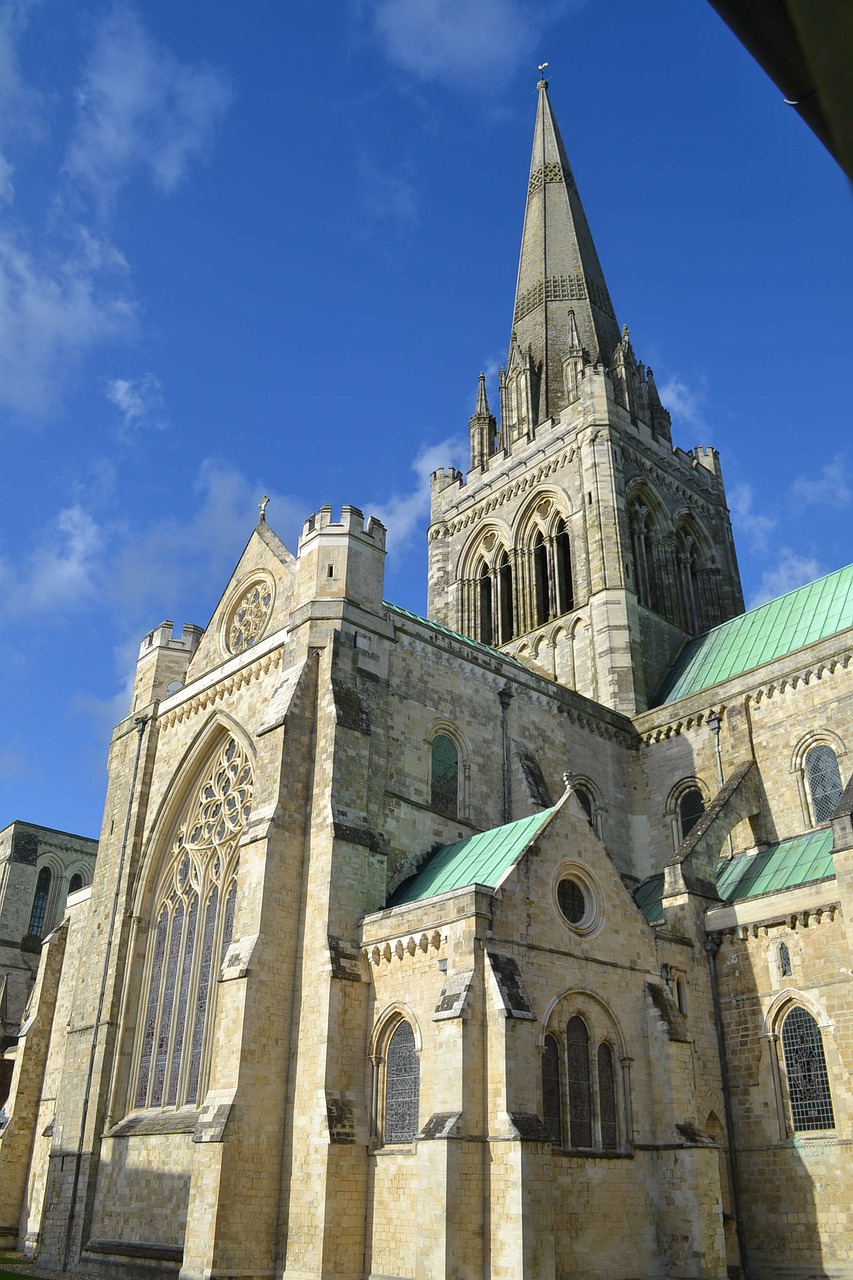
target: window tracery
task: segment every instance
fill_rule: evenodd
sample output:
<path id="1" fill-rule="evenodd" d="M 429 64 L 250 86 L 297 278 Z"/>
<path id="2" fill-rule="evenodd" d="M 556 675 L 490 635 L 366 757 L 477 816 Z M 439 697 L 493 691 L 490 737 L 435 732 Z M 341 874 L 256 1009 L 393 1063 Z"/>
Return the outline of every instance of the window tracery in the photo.
<path id="1" fill-rule="evenodd" d="M 405 1019 L 400 1019 L 388 1040 L 385 1058 L 385 1078 L 383 1138 L 386 1145 L 409 1143 L 417 1136 L 419 1112 L 419 1062 L 412 1025 Z"/>
<path id="2" fill-rule="evenodd" d="M 150 947 L 132 1103 L 137 1107 L 172 1106 L 197 1102 L 213 1008 L 212 987 L 233 933 L 236 899 L 239 841 L 251 810 L 253 776 L 247 754 L 232 736 L 221 745 L 186 806 L 166 858 L 155 893 L 152 913 L 153 935 Z"/>
<path id="3" fill-rule="evenodd" d="M 787 1079 L 792 1128 L 794 1132 L 835 1129 L 834 1114 L 821 1033 L 818 1024 L 808 1011 L 797 1003 L 791 1008 L 782 1025 L 781 1039 Z"/>
<path id="4" fill-rule="evenodd" d="M 265 578 L 255 580 L 249 584 L 229 613 L 226 628 L 226 647 L 231 654 L 238 655 L 254 645 L 260 640 L 266 629 L 272 609 L 273 593 L 272 583 Z"/>

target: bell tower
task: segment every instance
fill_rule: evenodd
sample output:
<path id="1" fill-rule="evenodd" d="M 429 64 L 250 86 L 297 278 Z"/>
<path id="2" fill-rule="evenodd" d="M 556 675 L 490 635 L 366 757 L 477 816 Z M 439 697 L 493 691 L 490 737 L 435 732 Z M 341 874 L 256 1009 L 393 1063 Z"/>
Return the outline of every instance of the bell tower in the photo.
<path id="1" fill-rule="evenodd" d="M 507 366 L 499 372 L 500 422 L 491 413 L 482 374 L 470 430 L 471 454 L 468 475 L 449 468 L 433 474 L 429 542 L 429 617 L 440 623 L 510 653 L 551 678 L 627 715 L 646 708 L 684 640 L 743 612 L 743 601 L 718 453 L 707 447 L 686 451 L 672 445 L 670 416 L 660 401 L 652 372 L 636 358 L 627 327 L 619 324 L 543 79 L 540 85 Z"/>

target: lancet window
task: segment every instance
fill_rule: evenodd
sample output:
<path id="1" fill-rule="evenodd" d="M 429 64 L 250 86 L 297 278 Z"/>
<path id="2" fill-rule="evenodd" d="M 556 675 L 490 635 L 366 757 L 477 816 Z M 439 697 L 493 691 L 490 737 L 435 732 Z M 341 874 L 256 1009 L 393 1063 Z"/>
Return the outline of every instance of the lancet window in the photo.
<path id="1" fill-rule="evenodd" d="M 815 826 L 830 821 L 842 791 L 840 772 L 836 755 L 832 748 L 826 743 L 818 743 L 807 752 L 805 759 L 805 770 L 811 803 L 812 815 Z"/>
<path id="2" fill-rule="evenodd" d="M 584 1017 L 577 1013 L 566 1022 L 563 1033 L 550 1033 L 545 1036 L 541 1064 L 543 1121 L 548 1140 L 555 1145 L 565 1144 L 573 1148 L 610 1151 L 619 1149 L 618 1094 L 614 1051 L 608 1039 L 602 1037 L 597 1044 Z"/>
<path id="3" fill-rule="evenodd" d="M 574 599 L 570 539 L 564 520 L 560 518 L 549 535 L 537 526 L 528 559 L 530 578 L 529 584 L 527 630 L 541 626 L 550 620 L 571 611 L 574 607 Z"/>
<path id="4" fill-rule="evenodd" d="M 432 741 L 431 752 L 431 808 L 436 811 L 449 817 L 457 817 L 459 804 L 459 756 L 456 744 L 447 733 L 437 733 Z"/>
<path id="5" fill-rule="evenodd" d="M 489 560 L 484 556 L 479 560 L 472 585 L 475 593 L 475 628 L 473 633 L 485 644 L 498 646 L 508 643 L 516 633 L 513 568 L 507 551 L 499 547 L 497 551 L 491 551 Z"/>
<path id="6" fill-rule="evenodd" d="M 38 875 L 35 892 L 27 934 L 40 939 L 44 934 L 47 910 L 52 878 L 52 873 L 48 867 L 42 867 Z"/>
<path id="7" fill-rule="evenodd" d="M 413 1029 L 407 1020 L 401 1019 L 389 1037 L 385 1053 L 384 1074 L 384 1120 L 382 1137 L 386 1145 L 412 1142 L 418 1133 L 419 1106 L 419 1062 Z"/>
<path id="8" fill-rule="evenodd" d="M 810 1013 L 800 1005 L 793 1005 L 782 1026 L 781 1039 L 787 1079 L 792 1128 L 795 1132 L 834 1129 L 835 1125 L 833 1107 L 820 1028 Z"/>
<path id="9" fill-rule="evenodd" d="M 215 981 L 232 936 L 236 904 L 239 841 L 251 810 L 253 780 L 251 765 L 242 747 L 231 736 L 220 745 L 187 802 L 167 852 L 154 894 L 132 1103 L 135 1107 L 158 1107 L 197 1103 L 202 1085 L 215 1006 Z"/>

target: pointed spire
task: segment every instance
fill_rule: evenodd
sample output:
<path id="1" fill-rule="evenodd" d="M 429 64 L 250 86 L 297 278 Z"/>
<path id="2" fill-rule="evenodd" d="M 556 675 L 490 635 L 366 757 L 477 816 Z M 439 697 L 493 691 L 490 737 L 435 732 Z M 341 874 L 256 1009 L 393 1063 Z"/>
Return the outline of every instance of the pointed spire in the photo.
<path id="1" fill-rule="evenodd" d="M 485 372 L 480 372 L 479 377 L 477 401 L 475 411 L 475 416 L 481 416 L 488 417 L 490 412 L 487 398 Z"/>
<path id="2" fill-rule="evenodd" d="M 530 350 L 535 368 L 542 370 L 536 386 L 535 421 L 540 421 L 560 411 L 566 404 L 563 370 L 563 360 L 574 343 L 585 351 L 587 360 L 608 364 L 621 337 L 605 280 L 548 96 L 548 81 L 540 79 L 534 138 L 515 301 L 513 332 L 521 350 Z M 569 307 L 575 315 L 569 320 Z"/>
<path id="3" fill-rule="evenodd" d="M 495 451 L 496 421 L 490 411 L 487 397 L 485 375 L 482 371 L 479 376 L 477 399 L 475 411 L 469 421 L 469 429 L 471 452 L 471 467 L 485 467 L 489 458 Z"/>

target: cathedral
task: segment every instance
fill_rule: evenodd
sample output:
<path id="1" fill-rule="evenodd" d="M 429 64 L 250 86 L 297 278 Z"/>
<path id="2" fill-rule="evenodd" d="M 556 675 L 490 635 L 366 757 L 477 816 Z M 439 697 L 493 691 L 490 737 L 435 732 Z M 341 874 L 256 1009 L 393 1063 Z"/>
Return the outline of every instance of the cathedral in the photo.
<path id="1" fill-rule="evenodd" d="M 0 1116 L 0 1242 L 48 1267 L 88 1276 L 193 1280 L 596 1280 L 853 1277 L 853 787 L 849 753 L 853 748 L 853 566 L 745 613 L 718 451 L 673 443 L 670 416 L 614 307 L 543 79 L 539 91 L 508 359 L 492 406 L 482 375 L 470 428 L 470 468 L 433 474 L 426 619 L 383 600 L 384 527 L 352 505 L 311 514 L 293 551 L 261 516 L 206 629 L 164 622 L 141 641 L 131 708 L 112 736 L 106 801 L 94 880 L 77 888 L 41 946 L 37 976 L 18 1033 L 10 1095 Z"/>

